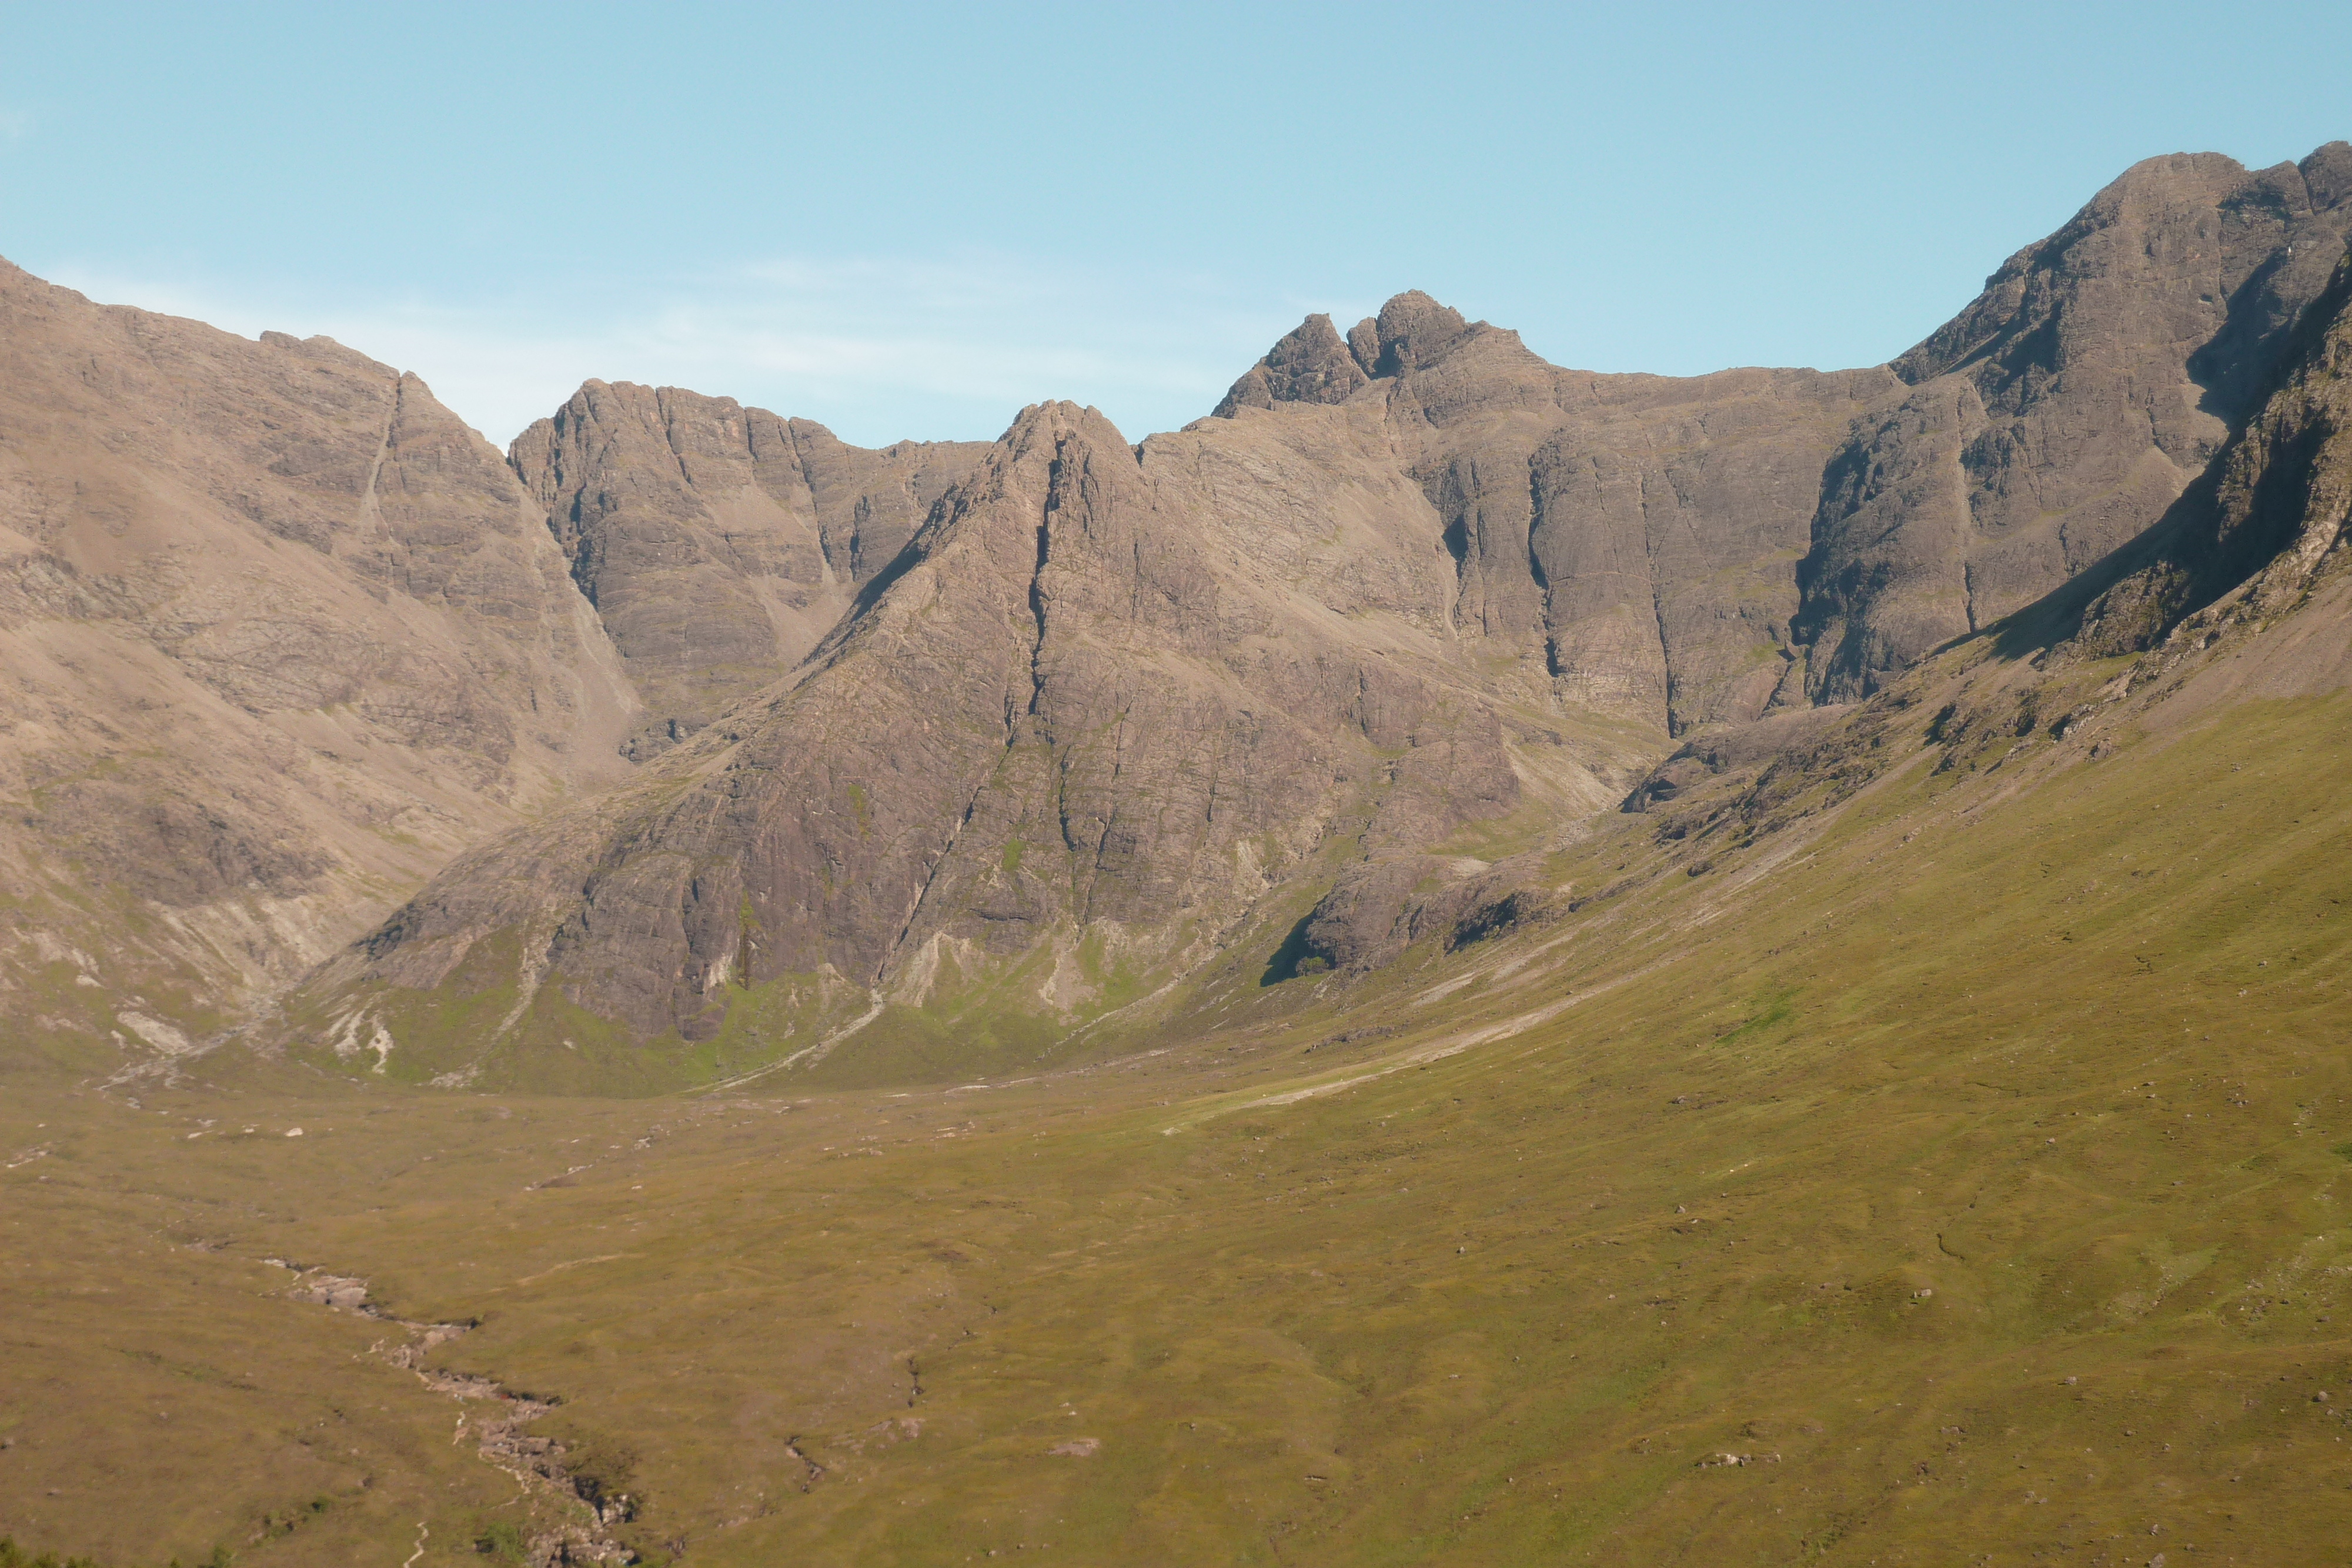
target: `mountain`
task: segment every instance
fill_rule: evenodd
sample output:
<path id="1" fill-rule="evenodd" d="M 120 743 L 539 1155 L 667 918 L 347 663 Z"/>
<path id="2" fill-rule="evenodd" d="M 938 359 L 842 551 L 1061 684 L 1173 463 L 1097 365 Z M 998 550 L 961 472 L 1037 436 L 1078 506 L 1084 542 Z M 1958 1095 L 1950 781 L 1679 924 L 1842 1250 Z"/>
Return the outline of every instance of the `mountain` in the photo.
<path id="1" fill-rule="evenodd" d="M 2333 141 L 2300 162 L 2252 172 L 2217 154 L 2182 155 L 2145 161 L 2106 188 L 2056 234 L 2010 258 L 1970 307 L 1892 365 L 1907 390 L 1861 423 L 1825 473 L 1794 633 L 1810 645 L 1804 687 L 1814 699 L 1844 700 L 1868 692 L 1937 644 L 1995 622 L 2090 569 L 2157 523 L 2263 393 L 2298 316 L 2327 283 L 2352 225 L 2352 145 Z"/>
<path id="2" fill-rule="evenodd" d="M 246 340 L 191 322 L 90 302 L 0 263 L 0 657 L 10 677 L 0 692 L 0 789 L 10 807 L 0 825 L 0 994 L 25 1042 L 89 1057 L 89 1041 L 172 1052 L 228 1021 L 368 927 L 460 848 L 627 770 L 614 750 L 638 707 L 603 627 L 570 582 L 562 553 L 500 455 L 438 403 L 423 383 L 323 338 Z"/>
<path id="3" fill-rule="evenodd" d="M 1753 715 L 1785 677 L 1773 639 L 1795 604 L 1790 576 L 1821 462 L 1885 373 L 1734 372 L 1692 382 L 1566 375 L 1501 332 L 1411 294 L 1393 301 L 1366 336 L 1381 373 L 1344 403 L 1248 409 L 1132 445 L 1096 413 L 1062 404 L 1033 407 L 955 487 L 868 597 L 800 668 L 662 759 L 643 782 L 470 856 L 312 988 L 314 1028 L 338 1042 L 389 1034 L 430 1074 L 473 1071 L 491 1041 L 517 1056 L 504 1072 L 562 1071 L 585 1040 L 611 1048 L 667 1036 L 733 1065 L 811 1048 L 814 1066 L 857 1018 L 868 1056 L 1032 1058 L 1074 1025 L 1159 991 L 1229 944 L 1265 907 L 1347 855 L 1421 852 L 1458 841 L 1464 866 L 1614 800 L 1665 734 L 1670 690 L 1694 712 Z M 1544 556 L 1559 564 L 1556 591 L 1536 585 Z"/>
<path id="4" fill-rule="evenodd" d="M 572 573 L 612 639 L 647 712 L 625 747 L 633 758 L 654 756 L 803 658 L 850 606 L 857 590 L 894 559 L 942 492 L 988 449 L 981 443 L 904 443 L 876 452 L 846 445 L 821 425 L 676 389 L 588 382 L 554 417 L 536 423 L 512 444 L 512 465 L 572 562 Z"/>
<path id="5" fill-rule="evenodd" d="M 0 787 L 16 806 L 0 826 L 0 861 L 20 893 L 0 914 L 0 988 L 43 1051 L 79 1061 L 176 1052 L 228 1026 L 379 920 L 462 849 L 607 786 L 800 656 L 900 548 L 941 487 L 984 446 L 908 443 L 877 454 L 841 444 L 821 426 L 676 391 L 593 382 L 503 457 L 436 402 L 423 382 L 322 338 L 245 340 L 199 324 L 89 301 L 0 265 L 0 653 L 14 678 L 0 704 L 9 739 Z"/>
<path id="6" fill-rule="evenodd" d="M 1130 445 L 1092 410 L 1041 404 L 955 477 L 801 659 L 731 703 L 600 628 L 579 576 L 698 561 L 642 594 L 722 592 L 715 554 L 762 503 L 667 434 L 566 500 L 510 475 L 407 382 L 322 344 L 249 343 L 29 286 L 6 418 L 12 674 L 52 703 L 5 755 L 64 768 L 12 793 L 7 843 L 37 870 L 5 1016 L 71 1073 L 0 1059 L 0 1529 L 113 1563 L 576 1562 L 1761 1563 L 2324 1561 L 2352 1525 L 2343 1447 L 2352 1385 L 2346 975 L 2352 945 L 2352 255 L 2231 330 L 2142 339 L 2214 285 L 2159 267 L 2090 332 L 2119 249 L 2086 236 L 2050 275 L 2057 353 L 1963 519 L 1972 448 L 1900 413 L 1937 380 L 1964 413 L 2000 349 L 1936 370 L 1580 378 L 1415 295 L 1347 335 L 1310 318 L 1194 427 Z M 261 852 L 380 790 L 453 774 L 446 798 L 496 826 L 252 1030 L 148 1061 L 172 993 L 115 989 L 162 939 L 254 904 L 178 874 L 278 876 Z M 477 720 L 417 763 L 368 693 L 435 694 L 437 665 L 359 664 L 355 698 L 266 685 L 344 665 L 221 648 L 106 596 L 206 565 L 186 537 L 251 572 L 247 616 L 324 596 L 370 637 L 400 622 L 479 640 L 477 711 L 512 715 L 505 764 Z M 231 784 L 309 812 L 238 816 L 245 858 L 155 849 L 127 810 L 71 839 L 44 811 L 178 790 L 227 821 Z M 1995 620 L 1909 652 L 1953 562 L 2054 574 Z M 562 653 L 652 695 L 529 725 L 509 674 Z M 2192 476 L 2151 484 L 2149 388 L 2231 400 Z M 2037 556 L 2007 494 L 2046 496 L 2063 533 L 2149 518 L 2095 559 Z M 283 481 L 255 457 L 346 420 L 359 479 Z M 478 612 L 482 580 L 539 583 L 578 640 Z M 382 898 L 444 851 L 420 842 L 374 883 L 328 862 L 311 907 Z M 845 515 L 778 482 L 762 561 Z M 1649 596 L 1649 630 L 1606 653 L 1587 622 Z M 754 585 L 761 616 L 810 581 L 805 553 Z M 609 553 L 569 525 L 628 490 Z M 709 412 L 684 393 L 615 392 L 615 404 Z M 861 495 L 900 483 L 889 454 L 859 458 Z M 2193 160 L 2214 188 L 2284 185 Z"/>
<path id="7" fill-rule="evenodd" d="M 2325 697 L 2352 682 L 2352 258 L 2341 250 L 2332 276 L 2289 328 L 2277 334 L 2272 371 L 2252 397 L 2253 408 L 2154 527 L 1981 634 L 1955 642 L 1960 679 L 1893 678 L 1882 700 L 1773 715 L 1759 723 L 1720 727 L 1679 746 L 1629 792 L 1620 810 L 1657 819 L 1656 840 L 1692 858 L 1694 875 L 1712 871 L 1724 849 L 1740 852 L 1827 804 L 1840 804 L 1901 764 L 1886 732 L 1912 706 L 1935 706 L 1923 738 L 1941 754 L 1937 769 L 1997 770 L 2051 744 L 2095 760 L 2116 727 L 2108 707 L 2151 690 L 2140 724 L 2175 732 L 2252 700 Z M 1345 876 L 1318 907 L 1308 932 L 1310 948 L 1360 969 L 1392 958 L 1414 937 L 1458 941 L 1496 918 L 1538 921 L 1556 917 L 1565 898 L 1513 867 L 1456 890 Z"/>
<path id="8" fill-rule="evenodd" d="M 944 1074 L 1045 1061 L 1115 1012 L 1128 1027 L 1215 1011 L 1192 977 L 1236 945 L 1259 946 L 1269 983 L 1326 964 L 1361 973 L 1448 919 L 1507 917 L 1526 866 L 1688 737 L 1811 734 L 1801 712 L 1866 696 L 1937 646 L 2095 575 L 2179 507 L 2279 373 L 2352 222 L 2352 146 L 2255 174 L 2211 155 L 2153 160 L 2128 172 L 2057 235 L 2011 259 L 1961 316 L 1888 367 L 1856 371 L 1741 371 L 1683 379 L 1559 371 L 1504 331 L 1410 292 L 1346 334 L 1312 316 L 1240 379 L 1212 418 L 1133 445 L 1091 410 L 1033 407 L 958 481 L 801 664 L 722 714 L 632 785 L 475 851 L 296 998 L 290 1040 L 353 1061 L 361 1040 L 394 1041 L 409 1073 L 469 1082 L 666 1082 L 782 1066 L 853 1075 Z M 636 397 L 633 419 L 567 410 L 567 430 L 677 428 L 688 410 L 720 409 L 717 450 L 751 450 L 723 406 Z M 632 515 L 535 480 L 557 518 Z M 710 503 L 670 488 L 633 515 L 675 519 Z M 544 473 L 551 424 L 518 444 L 522 472 Z M 583 520 L 575 559 L 602 559 Z"/>
<path id="9" fill-rule="evenodd" d="M 2352 550 L 2345 549 L 2347 267 L 2301 324 L 2192 514 L 2189 490 L 2146 551 L 1931 654 L 1864 699 L 1701 732 L 1557 848 L 1493 865 L 1518 895 L 1434 921 L 1360 972 L 1263 986 L 1264 948 L 1236 943 L 1197 975 L 1214 1022 L 1130 1030 L 1109 1051 L 1045 1070 L 847 1091 L 803 1079 L 647 1099 L 442 1092 L 343 1074 L 228 1048 L 121 1093 L 16 1075 L 0 1104 L 0 1516 L 26 1542 L 138 1563 L 222 1546 L 257 1565 L 407 1558 L 952 1563 L 981 1556 L 1188 1563 L 1880 1563 L 1948 1558 L 2314 1562 L 2352 1524 L 2342 1473 L 2352 1249 L 2344 1234 L 2352 802 L 2327 785 L 2352 758 Z"/>

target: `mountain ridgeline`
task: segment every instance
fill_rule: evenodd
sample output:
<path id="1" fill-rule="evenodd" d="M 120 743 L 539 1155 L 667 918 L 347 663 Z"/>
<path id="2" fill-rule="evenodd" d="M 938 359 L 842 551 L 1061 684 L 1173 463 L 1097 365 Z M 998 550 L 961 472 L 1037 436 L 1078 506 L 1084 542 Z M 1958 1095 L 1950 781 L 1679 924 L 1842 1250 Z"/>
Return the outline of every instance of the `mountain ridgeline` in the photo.
<path id="1" fill-rule="evenodd" d="M 1560 370 L 1501 329 L 1408 292 L 1348 331 L 1311 316 L 1241 377 L 1211 416 L 1134 444 L 1090 408 L 1034 405 L 995 442 L 851 448 L 815 424 L 677 390 L 593 382 L 499 459 L 415 382 L 323 340 L 247 341 L 0 276 L 11 419 L 0 453 L 0 631 L 20 685 L 3 853 L 45 894 L 0 912 L 0 960 L 58 1041 L 226 1028 L 323 956 L 257 1036 L 335 1070 L 446 1083 L 645 1090 L 782 1070 L 853 1082 L 1019 1070 L 1136 1029 L 1211 1024 L 1230 998 L 1203 980 L 1245 957 L 1256 985 L 1377 968 L 1416 941 L 1460 942 L 1574 894 L 1544 880 L 1544 854 L 1619 804 L 1656 810 L 1697 778 L 1823 750 L 1940 647 L 1987 632 L 2044 665 L 2157 650 L 2185 620 L 2319 570 L 2342 520 L 2352 145 L 2257 172 L 2210 153 L 2149 160 L 2000 268 L 1958 317 L 1885 366 L 1659 377 Z M 195 757 L 158 757 L 162 734 L 207 737 Z"/>

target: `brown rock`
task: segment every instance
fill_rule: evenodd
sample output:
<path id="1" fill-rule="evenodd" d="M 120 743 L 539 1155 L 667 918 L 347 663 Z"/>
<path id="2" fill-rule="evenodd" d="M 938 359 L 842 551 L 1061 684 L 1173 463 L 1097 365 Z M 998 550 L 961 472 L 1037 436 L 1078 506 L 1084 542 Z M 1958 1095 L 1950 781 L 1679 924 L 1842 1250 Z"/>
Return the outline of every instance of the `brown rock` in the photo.
<path id="1" fill-rule="evenodd" d="M 2156 530 L 2115 564 L 2119 579 L 2107 587 L 2089 580 L 2083 588 L 2101 590 L 2085 610 L 2075 644 L 2084 652 L 2102 656 L 2151 649 L 2192 613 L 2242 590 L 2266 605 L 2293 601 L 2341 542 L 2352 519 L 2352 256 L 2347 256 L 2285 347 L 2286 365 L 2266 402 Z"/>
<path id="2" fill-rule="evenodd" d="M 1328 316 L 1316 313 L 1275 345 L 1268 354 L 1234 383 L 1214 413 L 1216 417 L 1229 417 L 1239 407 L 1271 408 L 1277 402 L 1341 402 L 1370 380 L 1334 328 Z"/>
<path id="3" fill-rule="evenodd" d="M 646 723 L 627 743 L 633 758 L 652 756 L 798 663 L 849 606 L 857 590 L 897 557 L 942 491 L 987 449 L 984 443 L 904 443 L 876 452 L 844 444 L 821 425 L 676 389 L 588 382 L 553 418 L 538 422 L 514 442 L 511 459 L 571 560 L 572 575 L 597 610 L 646 706 Z"/>
<path id="4" fill-rule="evenodd" d="M 565 575 L 563 558 L 498 454 L 436 402 L 423 383 L 321 338 L 245 340 L 191 322 L 91 302 L 0 263 L 0 792 L 21 804 L 0 823 L 0 873 L 13 891 L 0 919 L 0 985 L 103 980 L 62 993 L 83 1005 L 163 981 L 215 1017 L 268 991 L 379 919 L 389 904 L 457 852 L 566 791 L 624 771 L 612 751 L 634 707 L 608 642 Z"/>
<path id="5" fill-rule="evenodd" d="M 2352 145 L 2336 141 L 2298 164 L 2252 172 L 2219 154 L 2179 155 L 2141 162 L 2100 193 L 2063 230 L 2011 258 L 1973 305 L 1893 366 L 1910 389 L 1864 420 L 1825 475 L 1811 549 L 1800 571 L 1805 599 L 1796 635 L 1811 645 L 1805 688 L 1815 699 L 1860 696 L 1933 647 L 2028 605 L 2150 528 L 2210 461 L 2271 379 L 2296 316 L 2322 289 L 2352 227 Z"/>

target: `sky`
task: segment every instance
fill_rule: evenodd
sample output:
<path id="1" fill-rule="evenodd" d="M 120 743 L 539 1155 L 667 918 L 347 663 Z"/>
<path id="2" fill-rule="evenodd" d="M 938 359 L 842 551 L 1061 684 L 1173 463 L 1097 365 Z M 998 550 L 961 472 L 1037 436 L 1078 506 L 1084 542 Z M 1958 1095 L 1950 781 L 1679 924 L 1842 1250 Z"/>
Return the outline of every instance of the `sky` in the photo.
<path id="1" fill-rule="evenodd" d="M 60 5 L 0 0 L 0 256 L 97 298 L 196 317 L 237 332 L 325 333 L 425 379 L 456 412 L 501 444 L 591 377 L 679 385 L 825 423 L 852 442 L 993 437 L 1025 403 L 1058 397 L 1097 405 L 1133 439 L 1197 419 L 1271 342 L 1312 310 L 1347 325 L 1412 287 L 1507 328 L 1557 364 L 1685 374 L 1740 364 L 1861 365 L 1890 359 L 1957 311 L 2009 254 L 2053 229 L 2131 162 L 2174 151 L 2219 151 L 2259 167 L 2352 135 L 2352 5 Z"/>

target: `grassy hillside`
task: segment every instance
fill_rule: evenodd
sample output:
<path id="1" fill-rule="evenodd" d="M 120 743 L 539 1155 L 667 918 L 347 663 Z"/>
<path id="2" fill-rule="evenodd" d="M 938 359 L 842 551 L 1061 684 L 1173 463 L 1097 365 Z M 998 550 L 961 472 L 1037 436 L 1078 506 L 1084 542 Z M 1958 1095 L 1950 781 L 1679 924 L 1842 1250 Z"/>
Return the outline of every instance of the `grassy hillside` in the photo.
<path id="1" fill-rule="evenodd" d="M 2123 664 L 2036 672 L 1970 644 L 1861 713 L 1801 769 L 1724 779 L 1647 816 L 1611 816 L 1551 862 L 1551 912 L 1450 953 L 1423 949 L 1366 982 L 1265 979 L 1274 934 L 1202 984 L 1189 1022 L 1025 1081 L 593 1102 L 373 1088 L 221 1053 L 176 1083 L 42 1089 L 1 1104 L 0 1529 L 27 1545 L 144 1563 L 228 1546 L 247 1563 L 495 1562 L 566 1509 L 477 1457 L 453 1402 L 367 1352 L 387 1326 L 288 1298 L 273 1256 L 365 1278 L 388 1312 L 479 1324 L 427 1360 L 562 1402 L 533 1425 L 599 1495 L 634 1500 L 611 1532 L 650 1562 L 927 1564 L 1030 1555 L 1076 1563 L 2310 1563 L 2337 1552 L 2351 1521 L 2352 1091 L 2346 967 L 2352 883 L 2352 695 L 2112 701 Z"/>

